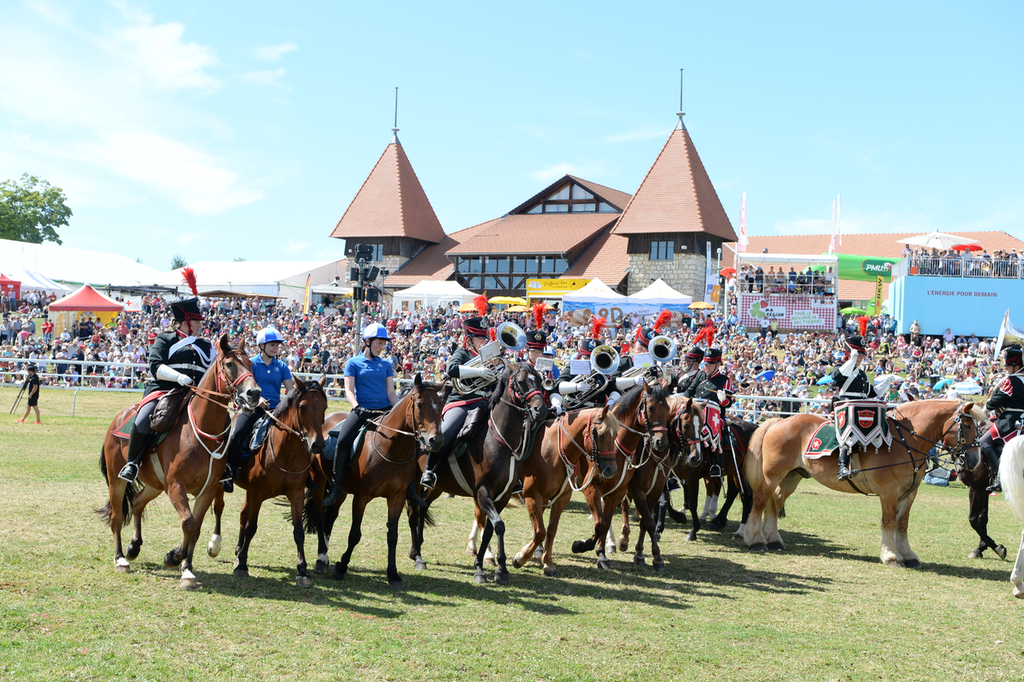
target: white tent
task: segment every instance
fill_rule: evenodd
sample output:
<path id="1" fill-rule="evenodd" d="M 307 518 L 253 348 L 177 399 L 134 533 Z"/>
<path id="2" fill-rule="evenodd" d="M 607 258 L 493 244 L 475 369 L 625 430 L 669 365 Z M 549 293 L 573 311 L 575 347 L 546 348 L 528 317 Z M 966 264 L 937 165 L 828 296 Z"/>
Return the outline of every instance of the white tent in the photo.
<path id="1" fill-rule="evenodd" d="M 663 306 L 676 305 L 689 305 L 692 301 L 692 297 L 681 293 L 672 288 L 659 278 L 647 287 L 640 291 L 627 297 L 630 302 L 640 302 Z"/>
<path id="2" fill-rule="evenodd" d="M 412 287 L 395 292 L 393 296 L 393 310 L 397 312 L 402 311 L 413 311 L 419 308 L 429 306 L 435 308 L 451 303 L 470 303 L 477 294 L 463 287 L 455 281 L 423 281 Z"/>
<path id="3" fill-rule="evenodd" d="M 563 304 L 568 303 L 586 303 L 598 305 L 609 305 L 619 303 L 624 301 L 626 297 L 616 292 L 606 285 L 598 278 L 594 278 L 585 286 L 577 290 L 563 294 L 562 298 Z"/>
<path id="4" fill-rule="evenodd" d="M 311 287 L 329 284 L 337 276 L 346 276 L 345 260 L 330 261 L 204 261 L 191 264 L 197 278 L 197 284 L 200 294 L 206 291 L 228 291 L 279 296 L 287 301 L 304 301 L 307 277 Z M 168 286 L 176 286 L 185 291 L 180 268 L 161 274 L 156 283 Z"/>
<path id="5" fill-rule="evenodd" d="M 115 286 L 151 285 L 162 275 L 159 271 L 123 256 L 115 254 L 68 247 L 47 242 L 39 244 L 0 239 L 0 271 L 5 273 L 26 270 L 32 273 L 40 272 L 51 280 L 75 284 L 92 283 L 101 286 L 111 284 Z M 64 294 L 71 289 L 62 289 Z"/>
<path id="6" fill-rule="evenodd" d="M 37 271 L 22 270 L 7 275 L 21 281 L 21 286 L 22 296 L 29 291 L 39 291 L 55 295 L 61 297 L 71 292 L 71 288 L 59 284 L 49 279 Z"/>

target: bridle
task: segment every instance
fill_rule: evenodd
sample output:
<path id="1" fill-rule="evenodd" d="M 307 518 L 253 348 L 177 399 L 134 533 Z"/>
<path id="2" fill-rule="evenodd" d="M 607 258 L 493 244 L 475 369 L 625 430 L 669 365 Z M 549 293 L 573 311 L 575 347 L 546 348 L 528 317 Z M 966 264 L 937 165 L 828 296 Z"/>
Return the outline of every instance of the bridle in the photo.
<path id="1" fill-rule="evenodd" d="M 644 462 L 637 462 L 635 458 L 637 451 L 643 446 L 653 454 L 653 434 L 663 432 L 668 440 L 668 425 L 665 421 L 651 422 L 647 401 L 648 397 L 646 386 L 640 394 L 641 403 L 637 408 L 636 423 L 644 429 L 640 431 L 629 426 L 624 422 L 620 420 L 620 427 L 631 433 L 640 437 L 636 447 L 627 451 L 622 445 L 618 436 L 615 441 L 615 447 L 625 458 L 629 467 L 634 468 L 641 466 Z"/>
<path id="2" fill-rule="evenodd" d="M 596 474 L 598 468 L 597 464 L 600 457 L 613 458 L 617 450 L 600 451 L 597 444 L 598 438 L 597 426 L 594 422 L 595 413 L 591 412 L 588 416 L 587 426 L 584 432 L 583 444 L 578 443 L 565 427 L 564 422 L 567 415 L 563 413 L 556 421 L 559 428 L 558 437 L 558 453 L 567 471 L 567 480 L 570 486 L 575 492 L 579 492 L 588 486 Z M 577 462 L 569 459 L 562 441 L 563 434 L 594 466 L 590 467 L 590 471 L 583 483 L 577 486 L 575 482 L 578 472 Z M 589 436 L 590 444 L 586 443 Z M 618 446 L 616 438 L 616 449 Z"/>
<path id="3" fill-rule="evenodd" d="M 527 391 L 517 390 L 520 382 L 527 383 L 526 380 L 510 377 L 508 383 L 508 393 L 511 400 L 507 400 L 504 396 L 499 397 L 500 402 L 509 406 L 523 413 L 523 422 L 520 437 L 520 444 L 514 448 L 503 435 L 491 416 L 487 417 L 489 430 L 493 431 L 495 437 L 504 447 L 508 448 L 517 460 L 521 460 L 526 454 L 525 449 L 529 439 L 530 428 L 533 423 L 533 416 L 528 404 L 529 400 L 535 396 L 539 395 L 543 398 L 544 392 L 541 387 L 530 388 L 527 384 Z M 527 372 L 527 377 L 534 376 Z"/>
<path id="4" fill-rule="evenodd" d="M 311 467 L 313 460 L 313 454 L 308 435 L 286 424 L 271 412 L 266 412 L 268 417 L 275 427 L 297 438 L 302 443 L 306 450 L 308 458 L 308 464 L 300 471 L 291 471 L 284 468 L 277 462 L 272 439 L 268 439 L 266 446 L 268 450 L 268 458 L 272 464 L 282 472 L 287 474 L 298 475 L 306 473 Z M 302 421 L 301 416 L 301 398 L 311 391 L 318 392 L 324 397 L 326 406 L 326 395 L 320 385 L 315 382 L 306 383 L 302 393 L 295 397 L 295 407 L 300 425 Z"/>
<path id="5" fill-rule="evenodd" d="M 369 421 L 374 425 L 371 443 L 376 454 L 387 463 L 398 465 L 408 464 L 417 460 L 424 449 L 426 436 L 422 433 L 403 430 L 383 423 L 387 417 L 394 413 L 393 410 Z M 411 437 L 415 443 L 412 457 L 404 461 L 391 460 L 380 450 L 377 438 L 381 428 L 386 429 L 395 434 Z M 413 395 L 425 389 L 426 384 L 421 384 L 419 388 L 413 388 L 399 403 L 409 401 L 409 405 L 405 407 L 405 415 L 403 425 L 411 423 L 415 429 L 416 422 L 416 401 Z M 381 436 L 390 440 L 392 436 Z M 431 388 L 436 393 L 437 389 Z"/>

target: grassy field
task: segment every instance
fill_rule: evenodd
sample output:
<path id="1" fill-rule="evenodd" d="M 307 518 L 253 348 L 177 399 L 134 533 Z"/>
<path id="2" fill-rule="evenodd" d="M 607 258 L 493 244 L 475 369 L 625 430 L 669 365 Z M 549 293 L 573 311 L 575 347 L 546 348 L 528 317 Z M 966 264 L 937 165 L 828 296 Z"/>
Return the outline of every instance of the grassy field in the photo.
<path id="1" fill-rule="evenodd" d="M 250 555 L 251 579 L 232 577 L 232 555 L 242 494 L 228 495 L 224 551 L 218 559 L 197 555 L 198 592 L 181 591 L 177 571 L 162 568 L 162 555 L 180 539 L 177 517 L 164 496 L 147 510 L 144 547 L 131 575 L 115 574 L 110 533 L 91 513 L 106 497 L 97 464 L 104 428 L 130 396 L 79 394 L 76 419 L 66 416 L 71 395 L 43 392 L 44 426 L 18 425 L 11 416 L 0 423 L 0 678 L 23 680 L 212 680 L 467 680 L 889 680 L 1020 680 L 1024 675 L 1020 602 L 1011 597 L 1008 561 L 966 559 L 977 540 L 967 523 L 966 489 L 923 486 L 911 516 L 911 539 L 925 566 L 913 571 L 880 565 L 877 499 L 838 494 L 805 481 L 791 500 L 781 527 L 789 548 L 785 554 L 752 554 L 726 533 L 704 532 L 691 544 L 677 525 L 669 525 L 662 543 L 668 570 L 664 575 L 634 565 L 626 554 L 611 555 L 614 571 L 597 572 L 592 555 L 571 555 L 570 541 L 591 534 L 583 502 L 574 500 L 562 524 L 555 550 L 561 577 L 544 579 L 537 563 L 511 573 L 512 586 L 475 585 L 465 547 L 471 508 L 465 499 L 444 499 L 433 507 L 440 525 L 428 531 L 425 553 L 430 568 L 420 573 L 402 556 L 409 540 L 403 523 L 399 551 L 406 591 L 392 594 L 385 578 L 384 505 L 371 504 L 349 576 L 340 583 L 317 575 L 309 591 L 294 587 L 294 550 L 282 507 L 266 506 Z M 993 498 L 990 531 L 996 540 L 1014 548 L 1021 529 L 1002 500 Z M 530 525 L 523 507 L 506 511 L 512 553 L 526 540 Z M 331 558 L 339 557 L 349 522 L 344 508 Z M 17 391 L 3 389 L 0 404 L 9 407 Z M 307 539 L 307 552 L 315 555 L 315 538 Z"/>

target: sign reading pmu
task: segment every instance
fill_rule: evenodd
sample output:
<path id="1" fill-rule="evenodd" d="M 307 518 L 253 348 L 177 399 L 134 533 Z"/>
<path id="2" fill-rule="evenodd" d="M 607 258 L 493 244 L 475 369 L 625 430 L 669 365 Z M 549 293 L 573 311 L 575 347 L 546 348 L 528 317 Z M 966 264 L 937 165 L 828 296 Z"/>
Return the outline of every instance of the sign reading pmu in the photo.
<path id="1" fill-rule="evenodd" d="M 863 263 L 863 269 L 865 273 L 873 275 L 891 275 L 892 267 L 893 263 L 889 262 L 873 260 L 865 260 Z"/>

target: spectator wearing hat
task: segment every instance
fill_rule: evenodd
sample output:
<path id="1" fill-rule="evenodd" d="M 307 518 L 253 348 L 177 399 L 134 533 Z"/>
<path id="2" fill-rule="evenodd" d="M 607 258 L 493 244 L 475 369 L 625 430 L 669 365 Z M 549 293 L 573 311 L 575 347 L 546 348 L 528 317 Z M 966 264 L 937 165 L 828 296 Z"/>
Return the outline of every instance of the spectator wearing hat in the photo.
<path id="1" fill-rule="evenodd" d="M 992 471 L 992 481 L 988 491 L 1001 492 L 1001 484 L 998 476 L 999 462 L 1004 445 L 1018 434 L 1019 422 L 1024 412 L 1024 356 L 1020 344 L 1013 344 L 1003 348 L 1004 364 L 1008 374 L 993 392 L 986 405 L 994 421 L 989 430 L 980 438 L 979 443 Z"/>
<path id="2" fill-rule="evenodd" d="M 30 412 L 34 410 L 36 419 L 35 424 L 41 424 L 41 418 L 38 406 L 38 401 L 41 382 L 37 374 L 37 368 L 35 363 L 28 363 L 26 367 L 27 375 L 21 390 L 27 390 L 27 407 L 25 413 L 21 419 L 17 420 L 17 423 L 24 423 Z"/>

